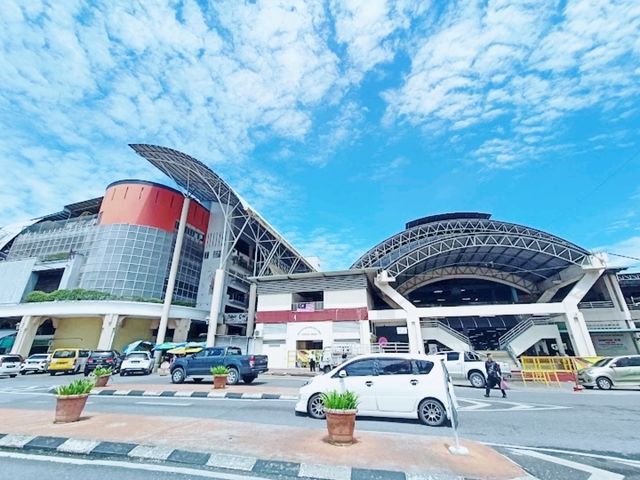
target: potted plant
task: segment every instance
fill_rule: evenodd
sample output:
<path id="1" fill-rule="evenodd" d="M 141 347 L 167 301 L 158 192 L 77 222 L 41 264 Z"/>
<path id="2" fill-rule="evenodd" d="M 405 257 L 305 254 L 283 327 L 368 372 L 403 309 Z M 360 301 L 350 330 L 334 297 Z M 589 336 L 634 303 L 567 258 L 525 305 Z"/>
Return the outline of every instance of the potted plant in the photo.
<path id="1" fill-rule="evenodd" d="M 94 386 L 94 382 L 89 379 L 76 380 L 65 386 L 59 386 L 56 390 L 57 396 L 57 400 L 55 418 L 55 423 L 62 423 L 75 422 L 79 419 L 87 400 L 87 398 Z"/>
<path id="2" fill-rule="evenodd" d="M 211 368 L 211 373 L 213 376 L 214 389 L 225 389 L 227 382 L 227 378 L 229 371 L 227 367 L 223 366 L 216 366 Z"/>
<path id="3" fill-rule="evenodd" d="M 94 370 L 93 374 L 95 377 L 95 387 L 103 387 L 107 385 L 109 379 L 113 372 L 113 370 L 109 367 L 99 367 Z"/>
<path id="4" fill-rule="evenodd" d="M 324 405 L 329 436 L 330 443 L 341 444 L 350 444 L 354 442 L 354 438 L 355 420 L 357 412 L 357 407 L 359 402 L 358 395 L 350 391 L 346 391 L 342 393 L 335 391 L 331 391 L 326 393 L 322 394 L 322 400 Z"/>

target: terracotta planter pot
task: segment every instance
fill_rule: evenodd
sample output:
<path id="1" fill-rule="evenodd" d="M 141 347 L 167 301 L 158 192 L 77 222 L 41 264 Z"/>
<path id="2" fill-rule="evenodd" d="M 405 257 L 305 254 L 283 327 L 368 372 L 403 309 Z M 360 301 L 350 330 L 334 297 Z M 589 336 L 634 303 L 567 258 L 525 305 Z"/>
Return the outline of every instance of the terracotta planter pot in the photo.
<path id="1" fill-rule="evenodd" d="M 96 377 L 95 387 L 102 387 L 106 386 L 110 378 L 110 375 L 106 375 L 104 376 L 100 376 Z"/>
<path id="2" fill-rule="evenodd" d="M 325 409 L 327 425 L 330 442 L 340 444 L 350 444 L 354 442 L 354 436 L 355 422 L 357 410 L 335 410 Z"/>
<path id="3" fill-rule="evenodd" d="M 58 396 L 57 399 L 55 419 L 54 423 L 66 423 L 78 421 L 87 401 L 88 395 L 70 395 L 68 396 Z"/>
<path id="4" fill-rule="evenodd" d="M 214 375 L 214 389 L 223 389 L 226 387 L 227 383 L 227 375 Z"/>

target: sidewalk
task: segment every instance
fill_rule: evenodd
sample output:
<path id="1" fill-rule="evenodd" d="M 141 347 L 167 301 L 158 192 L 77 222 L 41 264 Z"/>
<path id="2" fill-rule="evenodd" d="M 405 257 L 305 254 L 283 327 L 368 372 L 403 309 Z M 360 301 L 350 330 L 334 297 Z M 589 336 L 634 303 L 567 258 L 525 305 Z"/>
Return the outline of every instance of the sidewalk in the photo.
<path id="1" fill-rule="evenodd" d="M 332 446 L 322 441 L 327 431 L 288 426 L 253 424 L 219 420 L 96 413 L 90 412 L 81 421 L 70 424 L 53 424 L 54 412 L 12 409 L 0 409 L 0 434 L 18 434 L 26 437 L 7 436 L 0 439 L 0 447 L 22 448 L 26 446 L 49 445 L 49 450 L 72 451 L 70 445 L 75 445 L 75 453 L 103 452 L 107 449 L 124 451 L 124 455 L 141 458 L 133 452 L 147 452 L 147 457 L 164 460 L 176 457 L 175 448 L 184 457 L 190 452 L 210 455 L 205 463 L 211 465 L 211 459 L 225 459 L 242 465 L 244 470 L 256 473 L 256 468 L 271 464 L 290 469 L 289 476 L 304 476 L 303 472 L 316 472 L 311 477 L 338 480 L 347 480 L 355 477 L 370 478 L 364 471 L 386 471 L 388 478 L 426 479 L 433 475 L 443 478 L 470 478 L 486 480 L 506 480 L 529 478 L 522 469 L 489 447 L 470 441 L 461 442 L 470 450 L 469 456 L 453 456 L 446 450 L 452 439 L 404 434 L 360 432 L 356 426 L 357 443 L 347 447 Z M 75 440 L 88 440 L 89 449 L 83 447 Z M 442 435 L 449 435 L 450 429 L 442 429 Z M 118 442 L 116 446 L 98 442 Z M 158 452 L 155 458 L 150 452 Z"/>

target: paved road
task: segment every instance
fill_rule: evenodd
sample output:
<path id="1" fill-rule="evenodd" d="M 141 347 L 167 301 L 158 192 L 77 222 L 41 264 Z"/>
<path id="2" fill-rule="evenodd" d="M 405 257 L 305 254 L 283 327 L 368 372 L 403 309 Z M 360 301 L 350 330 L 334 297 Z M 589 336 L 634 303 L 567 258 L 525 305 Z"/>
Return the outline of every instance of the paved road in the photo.
<path id="1" fill-rule="evenodd" d="M 2 467 L 2 478 L 21 480 L 23 479 L 56 480 L 71 478 L 81 478 L 85 480 L 102 480 L 106 479 L 129 480 L 192 480 L 196 478 L 202 478 L 224 480 L 268 480 L 257 476 L 237 475 L 206 470 L 199 470 L 169 465 L 156 465 L 104 460 L 81 459 L 17 453 L 0 452 L 0 463 Z"/>
<path id="2" fill-rule="evenodd" d="M 581 480 L 591 478 L 590 469 L 599 469 L 612 473 L 610 480 L 640 478 L 640 430 L 635 425 L 640 417 L 640 391 L 586 391 L 575 393 L 569 390 L 555 390 L 539 388 L 515 389 L 509 392 L 509 398 L 504 400 L 496 396 L 485 400 L 480 390 L 460 387 L 455 389 L 461 406 L 460 436 L 489 443 L 505 445 L 502 451 L 543 480 L 562 478 Z M 87 405 L 87 412 L 135 413 L 162 416 L 168 415 L 201 418 L 221 418 L 228 420 L 324 429 L 325 423 L 293 415 L 293 402 L 276 400 L 240 400 L 176 398 L 112 397 L 92 396 Z M 63 383 L 70 378 L 35 375 L 8 380 L 0 379 L 0 407 L 53 408 L 55 399 L 45 392 L 52 385 Z M 360 419 L 356 427 L 360 430 L 391 432 L 402 432 L 421 435 L 449 435 L 449 429 L 424 427 L 417 422 L 370 419 Z M 294 387 L 301 385 L 306 379 L 283 377 L 265 377 L 262 383 L 254 384 L 257 392 L 262 385 Z M 157 383 L 158 379 L 147 377 L 117 377 L 115 383 Z M 522 446 L 554 449 L 553 451 L 537 450 L 522 450 Z M 584 456 L 581 452 L 602 457 Z M 210 408 L 214 401 L 216 408 Z"/>

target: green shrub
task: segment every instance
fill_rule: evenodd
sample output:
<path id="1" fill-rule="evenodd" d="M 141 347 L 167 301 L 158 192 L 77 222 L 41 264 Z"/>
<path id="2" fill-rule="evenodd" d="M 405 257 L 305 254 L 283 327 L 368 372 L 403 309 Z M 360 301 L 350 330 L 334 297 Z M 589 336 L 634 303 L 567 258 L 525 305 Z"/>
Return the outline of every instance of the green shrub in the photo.
<path id="1" fill-rule="evenodd" d="M 113 374 L 113 371 L 111 367 L 107 367 L 97 366 L 92 374 L 97 377 L 105 376 L 109 376 Z"/>
<path id="2" fill-rule="evenodd" d="M 322 399 L 325 409 L 336 410 L 352 410 L 356 409 L 359 403 L 358 395 L 351 391 L 347 391 L 340 393 L 335 390 L 322 394 Z"/>
<path id="3" fill-rule="evenodd" d="M 81 380 L 76 380 L 67 385 L 57 387 L 56 392 L 58 396 L 81 395 L 89 394 L 94 387 L 94 382 L 89 379 L 79 379 Z"/>
<path id="4" fill-rule="evenodd" d="M 229 371 L 228 367 L 222 366 L 216 366 L 211 368 L 211 374 L 215 376 L 224 375 L 228 375 Z"/>

